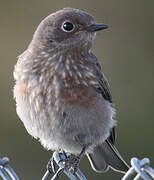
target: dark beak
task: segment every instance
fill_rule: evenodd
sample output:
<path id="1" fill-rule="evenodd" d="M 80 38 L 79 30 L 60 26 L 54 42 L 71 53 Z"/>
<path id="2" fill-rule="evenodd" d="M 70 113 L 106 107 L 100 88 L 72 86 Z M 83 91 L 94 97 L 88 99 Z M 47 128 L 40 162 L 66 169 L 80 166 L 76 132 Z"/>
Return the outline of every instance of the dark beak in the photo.
<path id="1" fill-rule="evenodd" d="M 93 32 L 103 30 L 108 28 L 108 25 L 104 24 L 93 24 L 89 26 L 85 29 L 89 32 Z"/>

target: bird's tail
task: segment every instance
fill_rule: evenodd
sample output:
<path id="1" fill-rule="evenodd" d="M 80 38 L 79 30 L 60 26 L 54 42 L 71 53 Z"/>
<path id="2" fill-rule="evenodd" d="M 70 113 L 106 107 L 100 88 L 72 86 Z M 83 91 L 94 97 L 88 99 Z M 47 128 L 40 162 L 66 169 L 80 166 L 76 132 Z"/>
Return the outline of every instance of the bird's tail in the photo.
<path id="1" fill-rule="evenodd" d="M 95 170 L 97 172 L 103 173 L 101 172 L 106 172 L 109 168 L 110 167 L 114 170 L 119 172 L 124 173 L 127 171 L 128 171 L 129 167 L 123 159 L 114 145 L 112 144 L 107 140 L 103 143 L 104 144 L 95 147 L 93 153 L 91 154 L 87 154 L 87 156 L 94 171 Z"/>

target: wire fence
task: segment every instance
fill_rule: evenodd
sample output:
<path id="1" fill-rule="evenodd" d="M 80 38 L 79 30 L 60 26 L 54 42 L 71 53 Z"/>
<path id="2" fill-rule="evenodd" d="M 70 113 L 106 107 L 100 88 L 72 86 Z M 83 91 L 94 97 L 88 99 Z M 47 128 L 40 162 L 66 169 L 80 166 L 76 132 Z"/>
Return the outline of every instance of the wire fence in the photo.
<path id="1" fill-rule="evenodd" d="M 154 180 L 154 170 L 151 166 L 150 168 L 150 160 L 147 158 L 140 160 L 137 158 L 132 158 L 131 161 L 131 166 L 130 168 L 123 177 L 122 180 Z M 52 174 L 48 169 L 41 180 L 56 180 L 58 176 L 56 175 L 60 172 L 63 171 L 67 176 L 70 180 L 87 180 L 83 173 L 82 173 L 80 169 L 77 169 L 76 173 L 74 174 L 71 170 L 67 169 L 64 169 L 65 165 L 63 162 L 68 158 L 61 153 L 55 152 L 53 154 L 53 158 L 59 167 L 59 168 L 55 174 L 54 173 Z M 3 180 L 20 180 L 14 171 L 9 164 L 9 159 L 6 157 L 2 157 L 4 158 L 0 158 L 0 178 L 1 176 Z M 68 154 L 67 154 L 68 156 L 70 155 Z"/>

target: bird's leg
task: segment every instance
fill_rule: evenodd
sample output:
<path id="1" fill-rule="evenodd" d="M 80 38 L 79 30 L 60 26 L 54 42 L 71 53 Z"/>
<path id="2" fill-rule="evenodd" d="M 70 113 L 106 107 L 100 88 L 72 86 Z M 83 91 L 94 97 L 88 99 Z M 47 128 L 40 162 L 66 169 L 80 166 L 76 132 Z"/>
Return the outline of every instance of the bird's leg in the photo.
<path id="1" fill-rule="evenodd" d="M 60 169 L 59 173 L 58 170 L 56 173 L 58 178 L 62 172 L 66 170 L 72 171 L 74 175 L 79 167 L 79 165 L 80 161 L 85 154 L 87 149 L 88 149 L 88 148 L 90 144 L 87 145 L 83 145 L 82 148 L 83 146 L 82 150 L 79 155 L 73 158 L 70 157 L 70 155 L 69 157 L 65 151 L 62 151 L 62 152 L 65 157 L 65 159 L 61 159 L 60 161 L 64 163 L 64 168 Z"/>
<path id="2" fill-rule="evenodd" d="M 87 145 L 83 145 L 82 148 L 83 146 L 82 150 L 79 155 L 73 158 L 70 157 L 70 155 L 69 157 L 65 151 L 60 152 L 59 156 L 61 154 L 63 154 L 65 157 L 65 159 L 61 159 L 60 161 L 64 163 L 64 168 L 59 169 L 56 173 L 56 163 L 53 157 L 50 159 L 47 165 L 47 169 L 48 169 L 50 173 L 54 172 L 56 176 L 54 177 L 58 178 L 61 174 L 62 173 L 66 170 L 72 171 L 74 175 L 79 167 L 79 165 L 80 161 L 85 154 L 90 144 Z"/>
<path id="3" fill-rule="evenodd" d="M 89 148 L 90 144 L 83 146 L 81 153 L 77 156 L 77 157 L 80 161 L 85 154 L 87 149 Z"/>
<path id="4" fill-rule="evenodd" d="M 77 170 L 79 167 L 79 165 L 80 161 L 85 154 L 87 149 L 88 149 L 90 144 L 86 145 L 84 145 L 82 149 L 82 150 L 79 155 L 72 159 L 72 163 L 73 173 L 75 174 Z"/>

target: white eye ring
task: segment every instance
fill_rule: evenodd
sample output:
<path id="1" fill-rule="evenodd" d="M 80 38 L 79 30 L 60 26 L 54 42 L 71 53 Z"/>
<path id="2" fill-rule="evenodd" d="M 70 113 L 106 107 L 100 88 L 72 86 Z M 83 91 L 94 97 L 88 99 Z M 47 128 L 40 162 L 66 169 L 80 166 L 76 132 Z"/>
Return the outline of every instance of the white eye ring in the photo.
<path id="1" fill-rule="evenodd" d="M 63 23 L 61 27 L 62 30 L 66 32 L 72 32 L 74 30 L 75 26 L 73 25 L 74 24 L 68 21 L 66 21 L 64 22 Z"/>

